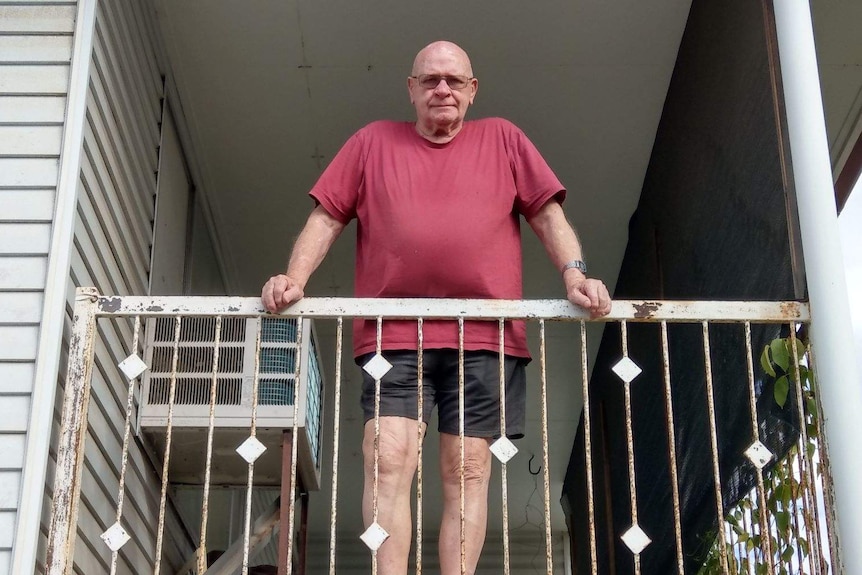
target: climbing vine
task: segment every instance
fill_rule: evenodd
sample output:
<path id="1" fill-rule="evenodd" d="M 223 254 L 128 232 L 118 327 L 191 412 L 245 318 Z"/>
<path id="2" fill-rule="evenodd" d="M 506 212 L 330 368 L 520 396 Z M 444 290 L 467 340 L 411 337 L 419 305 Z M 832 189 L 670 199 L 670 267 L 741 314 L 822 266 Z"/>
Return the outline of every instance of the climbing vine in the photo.
<path id="1" fill-rule="evenodd" d="M 763 472 L 764 500 L 762 504 L 758 488 L 753 489 L 725 516 L 723 526 L 726 536 L 724 554 L 721 548 L 721 539 L 716 532 L 709 534 L 710 548 L 699 575 L 724 574 L 723 562 L 727 560 L 729 572 L 764 574 L 771 572 L 780 575 L 814 572 L 828 573 L 823 551 L 818 549 L 817 486 L 821 477 L 819 443 L 819 425 L 814 374 L 810 366 L 809 348 L 797 337 L 777 338 L 765 346 L 760 356 L 760 363 L 765 373 L 774 379 L 773 399 L 781 409 L 798 408 L 795 401 L 788 403 L 791 391 L 795 391 L 794 382 L 800 382 L 802 419 L 799 439 L 778 462 Z"/>

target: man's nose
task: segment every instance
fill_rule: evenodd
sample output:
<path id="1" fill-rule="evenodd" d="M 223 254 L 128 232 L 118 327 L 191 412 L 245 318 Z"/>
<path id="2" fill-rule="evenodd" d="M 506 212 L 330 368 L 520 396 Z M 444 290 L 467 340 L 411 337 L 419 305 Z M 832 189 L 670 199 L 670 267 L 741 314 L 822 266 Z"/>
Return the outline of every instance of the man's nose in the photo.
<path id="1" fill-rule="evenodd" d="M 441 78 L 438 83 L 434 90 L 435 94 L 444 96 L 451 93 L 451 89 L 448 84 L 445 78 Z"/>

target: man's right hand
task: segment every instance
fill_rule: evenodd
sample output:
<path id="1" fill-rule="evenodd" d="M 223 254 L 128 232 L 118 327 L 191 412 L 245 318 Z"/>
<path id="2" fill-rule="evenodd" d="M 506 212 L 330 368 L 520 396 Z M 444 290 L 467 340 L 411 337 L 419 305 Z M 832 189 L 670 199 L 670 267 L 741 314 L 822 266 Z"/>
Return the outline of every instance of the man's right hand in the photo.
<path id="1" fill-rule="evenodd" d="M 289 276 L 285 274 L 279 274 L 270 278 L 263 286 L 261 296 L 261 300 L 264 308 L 271 313 L 275 313 L 304 297 L 303 287 Z"/>

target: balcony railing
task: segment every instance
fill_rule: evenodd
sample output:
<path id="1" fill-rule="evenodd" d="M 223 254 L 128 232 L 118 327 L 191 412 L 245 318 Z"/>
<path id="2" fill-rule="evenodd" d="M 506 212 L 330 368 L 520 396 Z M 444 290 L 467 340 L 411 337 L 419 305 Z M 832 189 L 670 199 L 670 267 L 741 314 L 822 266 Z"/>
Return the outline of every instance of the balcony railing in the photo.
<path id="1" fill-rule="evenodd" d="M 106 562 L 115 573 L 126 536 L 124 525 L 125 471 L 135 413 L 146 399 L 138 392 L 143 366 L 134 367 L 140 358 L 154 359 L 143 333 L 159 317 L 174 333 L 164 344 L 161 391 L 168 409 L 163 428 L 148 439 L 161 462 L 161 493 L 152 566 L 132 566 L 131 571 L 161 573 L 168 490 L 177 472 L 171 460 L 172 439 L 179 432 L 172 417 L 186 408 L 176 398 L 204 393 L 207 401 L 205 464 L 197 473 L 204 491 L 197 551 L 177 573 L 248 573 L 255 551 L 279 530 L 279 573 L 311 573 L 306 556 L 305 505 L 297 513 L 295 493 L 304 498 L 321 465 L 331 466 L 329 554 L 319 572 L 335 573 L 342 535 L 337 528 L 338 508 L 360 504 L 338 497 L 343 328 L 344 319 L 363 318 L 383 323 L 395 319 L 416 321 L 419 342 L 424 320 L 444 319 L 456 322 L 462 335 L 466 319 L 497 322 L 502 347 L 506 320 L 523 320 L 538 328 L 539 389 L 529 388 L 540 405 L 541 479 L 537 486 L 543 506 L 544 570 L 550 574 L 572 560 L 590 573 L 657 572 L 651 561 L 663 556 L 669 572 L 689 573 L 695 561 L 703 573 L 832 573 L 828 460 L 821 442 L 812 356 L 797 334 L 809 321 L 807 304 L 795 302 L 709 302 L 615 301 L 610 315 L 595 321 L 565 301 L 305 298 L 278 316 L 266 314 L 257 298 L 102 296 L 88 288 L 77 293 L 70 347 L 48 543 L 47 574 L 71 574 L 77 525 L 94 349 L 99 335 L 97 320 L 124 323 L 122 348 L 132 353 L 124 371 L 130 379 L 111 382 L 127 392 L 119 491 L 111 502 L 117 523 L 104 533 Z M 290 352 L 288 400 L 278 405 L 293 406 L 282 458 L 271 471 L 249 454 L 233 462 L 247 481 L 243 538 L 216 563 L 207 566 L 207 514 L 212 476 L 213 438 L 223 377 L 218 372 L 228 353 L 228 321 L 254 319 L 254 366 L 243 438 L 265 433 L 260 420 L 271 405 L 261 398 L 276 389 L 262 374 L 266 369 L 262 345 L 300 350 L 307 322 L 293 322 L 290 340 L 267 340 L 265 320 L 292 318 L 334 323 L 334 352 L 317 368 L 333 377 L 304 385 L 313 362 Z M 553 468 L 549 456 L 547 325 L 568 322 L 580 354 L 580 372 L 566 378 L 582 381 L 581 468 L 565 478 L 568 491 L 581 493 L 565 503 L 570 521 L 578 521 L 575 559 L 555 557 L 552 515 L 561 512 L 550 489 Z M 507 458 L 499 456 L 502 525 L 498 526 L 502 545 L 499 573 L 518 573 L 510 561 L 512 529 L 508 507 Z M 252 495 L 274 479 L 280 479 L 284 513 L 276 506 L 252 522 Z M 416 492 L 415 570 L 420 574 L 423 560 L 422 442 Z M 590 322 L 607 322 L 599 357 L 613 356 L 613 361 L 593 366 L 591 384 L 587 335 Z M 204 325 L 208 334 L 196 357 L 182 355 L 183 321 Z M 178 391 L 179 383 L 193 361 L 202 363 L 211 383 Z M 613 434 L 607 421 L 616 417 L 621 423 L 622 464 L 614 468 Z M 333 421 L 317 420 L 325 389 L 335 397 Z M 644 378 L 653 378 L 661 395 L 648 399 L 633 390 Z M 651 480 L 662 485 L 669 497 L 665 510 L 656 512 Z M 646 462 L 640 448 L 650 443 L 663 446 L 664 456 Z M 732 424 L 723 421 L 729 397 L 738 399 L 729 408 L 738 416 Z M 698 489 L 712 508 L 696 514 Z M 780 425 L 765 422 L 764 409 L 779 412 Z M 619 401 L 594 397 L 613 386 Z M 654 517 L 669 518 L 662 538 Z M 745 441 L 727 440 L 729 424 Z M 375 553 L 369 549 L 372 574 L 377 572 Z M 624 495 L 612 487 L 615 481 L 628 486 Z M 725 408 L 717 409 L 716 397 L 724 394 Z M 731 385 L 739 389 L 730 397 L 723 390 Z M 764 344 L 771 350 L 759 361 Z M 694 535 L 704 545 L 692 547 Z M 691 483 L 707 477 L 705 486 Z"/>

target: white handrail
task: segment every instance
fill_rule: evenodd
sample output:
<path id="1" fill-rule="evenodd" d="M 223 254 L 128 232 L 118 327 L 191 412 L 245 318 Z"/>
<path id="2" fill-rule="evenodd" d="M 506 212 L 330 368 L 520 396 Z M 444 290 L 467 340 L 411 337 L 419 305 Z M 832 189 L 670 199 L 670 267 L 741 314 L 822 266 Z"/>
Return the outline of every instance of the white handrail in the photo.
<path id="1" fill-rule="evenodd" d="M 546 319 L 579 321 L 590 318 L 589 313 L 565 300 L 538 299 L 534 300 L 448 299 L 422 298 L 334 298 L 307 297 L 283 310 L 281 315 L 321 318 L 351 317 L 362 318 L 398 318 L 453 319 L 462 318 L 496 320 L 501 318 L 514 319 Z M 753 301 L 678 301 L 656 300 L 615 300 L 610 314 L 594 321 L 695 322 L 707 320 L 721 323 L 747 321 L 768 323 L 805 322 L 809 320 L 808 304 L 804 302 L 782 301 L 771 302 Z M 169 296 L 154 297 L 134 296 L 103 296 L 97 300 L 97 315 L 132 316 L 218 315 L 239 316 L 254 316 L 267 313 L 257 297 Z"/>

